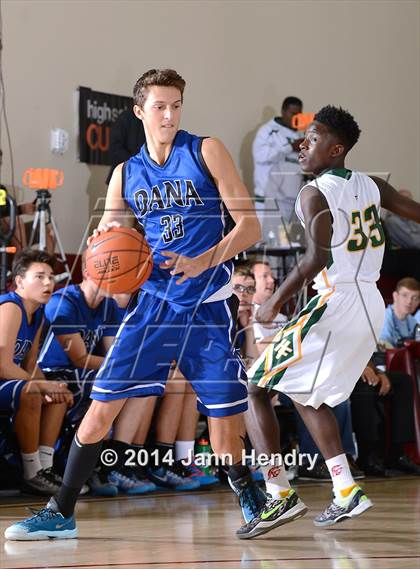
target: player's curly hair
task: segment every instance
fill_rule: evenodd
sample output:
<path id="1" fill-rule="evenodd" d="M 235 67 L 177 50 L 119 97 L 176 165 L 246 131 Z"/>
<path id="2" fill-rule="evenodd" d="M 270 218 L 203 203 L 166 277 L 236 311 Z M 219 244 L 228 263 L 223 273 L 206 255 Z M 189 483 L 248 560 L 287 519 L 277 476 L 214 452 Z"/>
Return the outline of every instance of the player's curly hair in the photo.
<path id="1" fill-rule="evenodd" d="M 176 87 L 181 92 L 181 102 L 183 99 L 183 94 L 186 83 L 184 79 L 173 69 L 151 69 L 144 73 L 137 81 L 133 89 L 133 97 L 134 103 L 143 109 L 144 103 L 147 97 L 149 88 L 153 86 L 157 86 Z"/>
<path id="2" fill-rule="evenodd" d="M 361 131 L 353 116 L 347 111 L 340 107 L 335 107 L 331 105 L 327 105 L 319 110 L 315 115 L 314 120 L 325 125 L 328 129 L 336 135 L 348 151 L 355 145 L 359 138 Z"/>

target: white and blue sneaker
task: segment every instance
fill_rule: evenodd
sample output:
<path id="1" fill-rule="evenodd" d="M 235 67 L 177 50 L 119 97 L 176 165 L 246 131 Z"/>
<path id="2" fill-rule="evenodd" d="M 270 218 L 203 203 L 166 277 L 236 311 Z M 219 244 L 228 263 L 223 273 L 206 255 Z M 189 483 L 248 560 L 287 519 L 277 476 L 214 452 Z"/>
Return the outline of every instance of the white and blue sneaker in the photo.
<path id="1" fill-rule="evenodd" d="M 148 478 L 159 488 L 168 488 L 177 491 L 184 491 L 193 490 L 199 488 L 200 484 L 198 480 L 194 480 L 182 472 L 178 465 L 172 467 L 160 466 L 160 467 L 148 469 Z"/>
<path id="2" fill-rule="evenodd" d="M 130 495 L 138 495 L 150 492 L 156 489 L 156 485 L 151 481 L 147 479 L 141 480 L 136 477 L 134 473 L 123 470 L 119 471 L 113 470 L 108 476 L 109 483 L 116 486 L 120 492 Z"/>
<path id="3" fill-rule="evenodd" d="M 117 485 L 111 483 L 108 479 L 108 474 L 100 469 L 93 471 L 91 476 L 88 480 L 88 484 L 93 495 L 98 496 L 106 496 L 113 497 L 118 495 L 118 489 Z"/>
<path id="4" fill-rule="evenodd" d="M 5 538 L 9 540 L 24 541 L 56 539 L 66 539 L 77 538 L 78 534 L 74 516 L 66 518 L 53 507 L 54 503 L 50 501 L 45 508 L 35 512 L 33 516 L 22 521 L 14 524 L 6 529 L 4 534 Z"/>

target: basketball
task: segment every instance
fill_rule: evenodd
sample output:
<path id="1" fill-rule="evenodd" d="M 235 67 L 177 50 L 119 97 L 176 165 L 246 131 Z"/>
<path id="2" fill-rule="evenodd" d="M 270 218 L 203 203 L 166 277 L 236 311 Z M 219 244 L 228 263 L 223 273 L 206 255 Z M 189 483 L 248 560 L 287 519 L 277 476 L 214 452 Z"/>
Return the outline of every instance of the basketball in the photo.
<path id="1" fill-rule="evenodd" d="M 86 257 L 86 266 L 89 277 L 102 289 L 111 294 L 122 293 L 130 293 L 136 291 L 150 276 L 153 266 L 152 253 L 143 235 L 133 229 L 124 227 L 113 227 L 109 230 L 101 233 L 90 242 Z"/>

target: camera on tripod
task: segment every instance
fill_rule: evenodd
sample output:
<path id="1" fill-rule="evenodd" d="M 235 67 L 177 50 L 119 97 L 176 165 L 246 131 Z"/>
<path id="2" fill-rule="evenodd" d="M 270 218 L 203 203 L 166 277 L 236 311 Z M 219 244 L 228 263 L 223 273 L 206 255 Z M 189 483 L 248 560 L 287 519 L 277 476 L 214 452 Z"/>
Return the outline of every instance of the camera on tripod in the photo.
<path id="1" fill-rule="evenodd" d="M 23 185 L 29 189 L 36 191 L 35 208 L 35 216 L 32 225 L 31 234 L 29 240 L 29 247 L 33 246 L 37 232 L 39 232 L 39 250 L 47 250 L 47 228 L 50 224 L 59 252 L 58 260 L 65 266 L 65 272 L 55 276 L 56 283 L 71 276 L 70 269 L 64 251 L 59 235 L 57 226 L 51 211 L 50 204 L 52 196 L 51 191 L 55 190 L 63 185 L 64 179 L 64 174 L 61 170 L 42 168 L 29 168 L 23 173 L 22 180 Z"/>

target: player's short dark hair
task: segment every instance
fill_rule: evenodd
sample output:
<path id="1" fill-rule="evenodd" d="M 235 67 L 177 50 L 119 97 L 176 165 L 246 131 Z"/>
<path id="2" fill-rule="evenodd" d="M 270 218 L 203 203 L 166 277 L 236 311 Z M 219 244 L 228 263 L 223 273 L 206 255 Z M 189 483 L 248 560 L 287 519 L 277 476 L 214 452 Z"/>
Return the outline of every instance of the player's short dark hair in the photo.
<path id="1" fill-rule="evenodd" d="M 54 272 L 55 266 L 55 257 L 47 252 L 29 248 L 24 248 L 15 255 L 12 266 L 12 275 L 13 281 L 18 276 L 25 276 L 26 272 L 33 263 L 44 263 L 49 265 Z"/>
<path id="2" fill-rule="evenodd" d="M 397 292 L 399 292 L 402 287 L 409 289 L 407 290 L 416 291 L 420 291 L 420 283 L 417 279 L 410 277 L 406 277 L 404 278 L 399 280 L 396 285 L 395 290 Z"/>
<path id="3" fill-rule="evenodd" d="M 334 135 L 336 135 L 348 151 L 355 145 L 359 138 L 361 131 L 353 116 L 347 111 L 340 107 L 335 107 L 331 105 L 327 105 L 319 110 L 314 116 L 314 120 L 325 125 Z"/>
<path id="4" fill-rule="evenodd" d="M 287 96 L 283 101 L 281 109 L 282 111 L 287 109 L 289 106 L 294 105 L 298 105 L 302 107 L 303 107 L 303 103 L 302 100 L 294 96 Z"/>
<path id="5" fill-rule="evenodd" d="M 144 73 L 137 81 L 133 89 L 133 99 L 135 104 L 142 108 L 147 97 L 149 88 L 153 86 L 176 87 L 181 92 L 181 102 L 183 99 L 183 94 L 186 83 L 184 79 L 173 69 L 151 69 Z"/>

